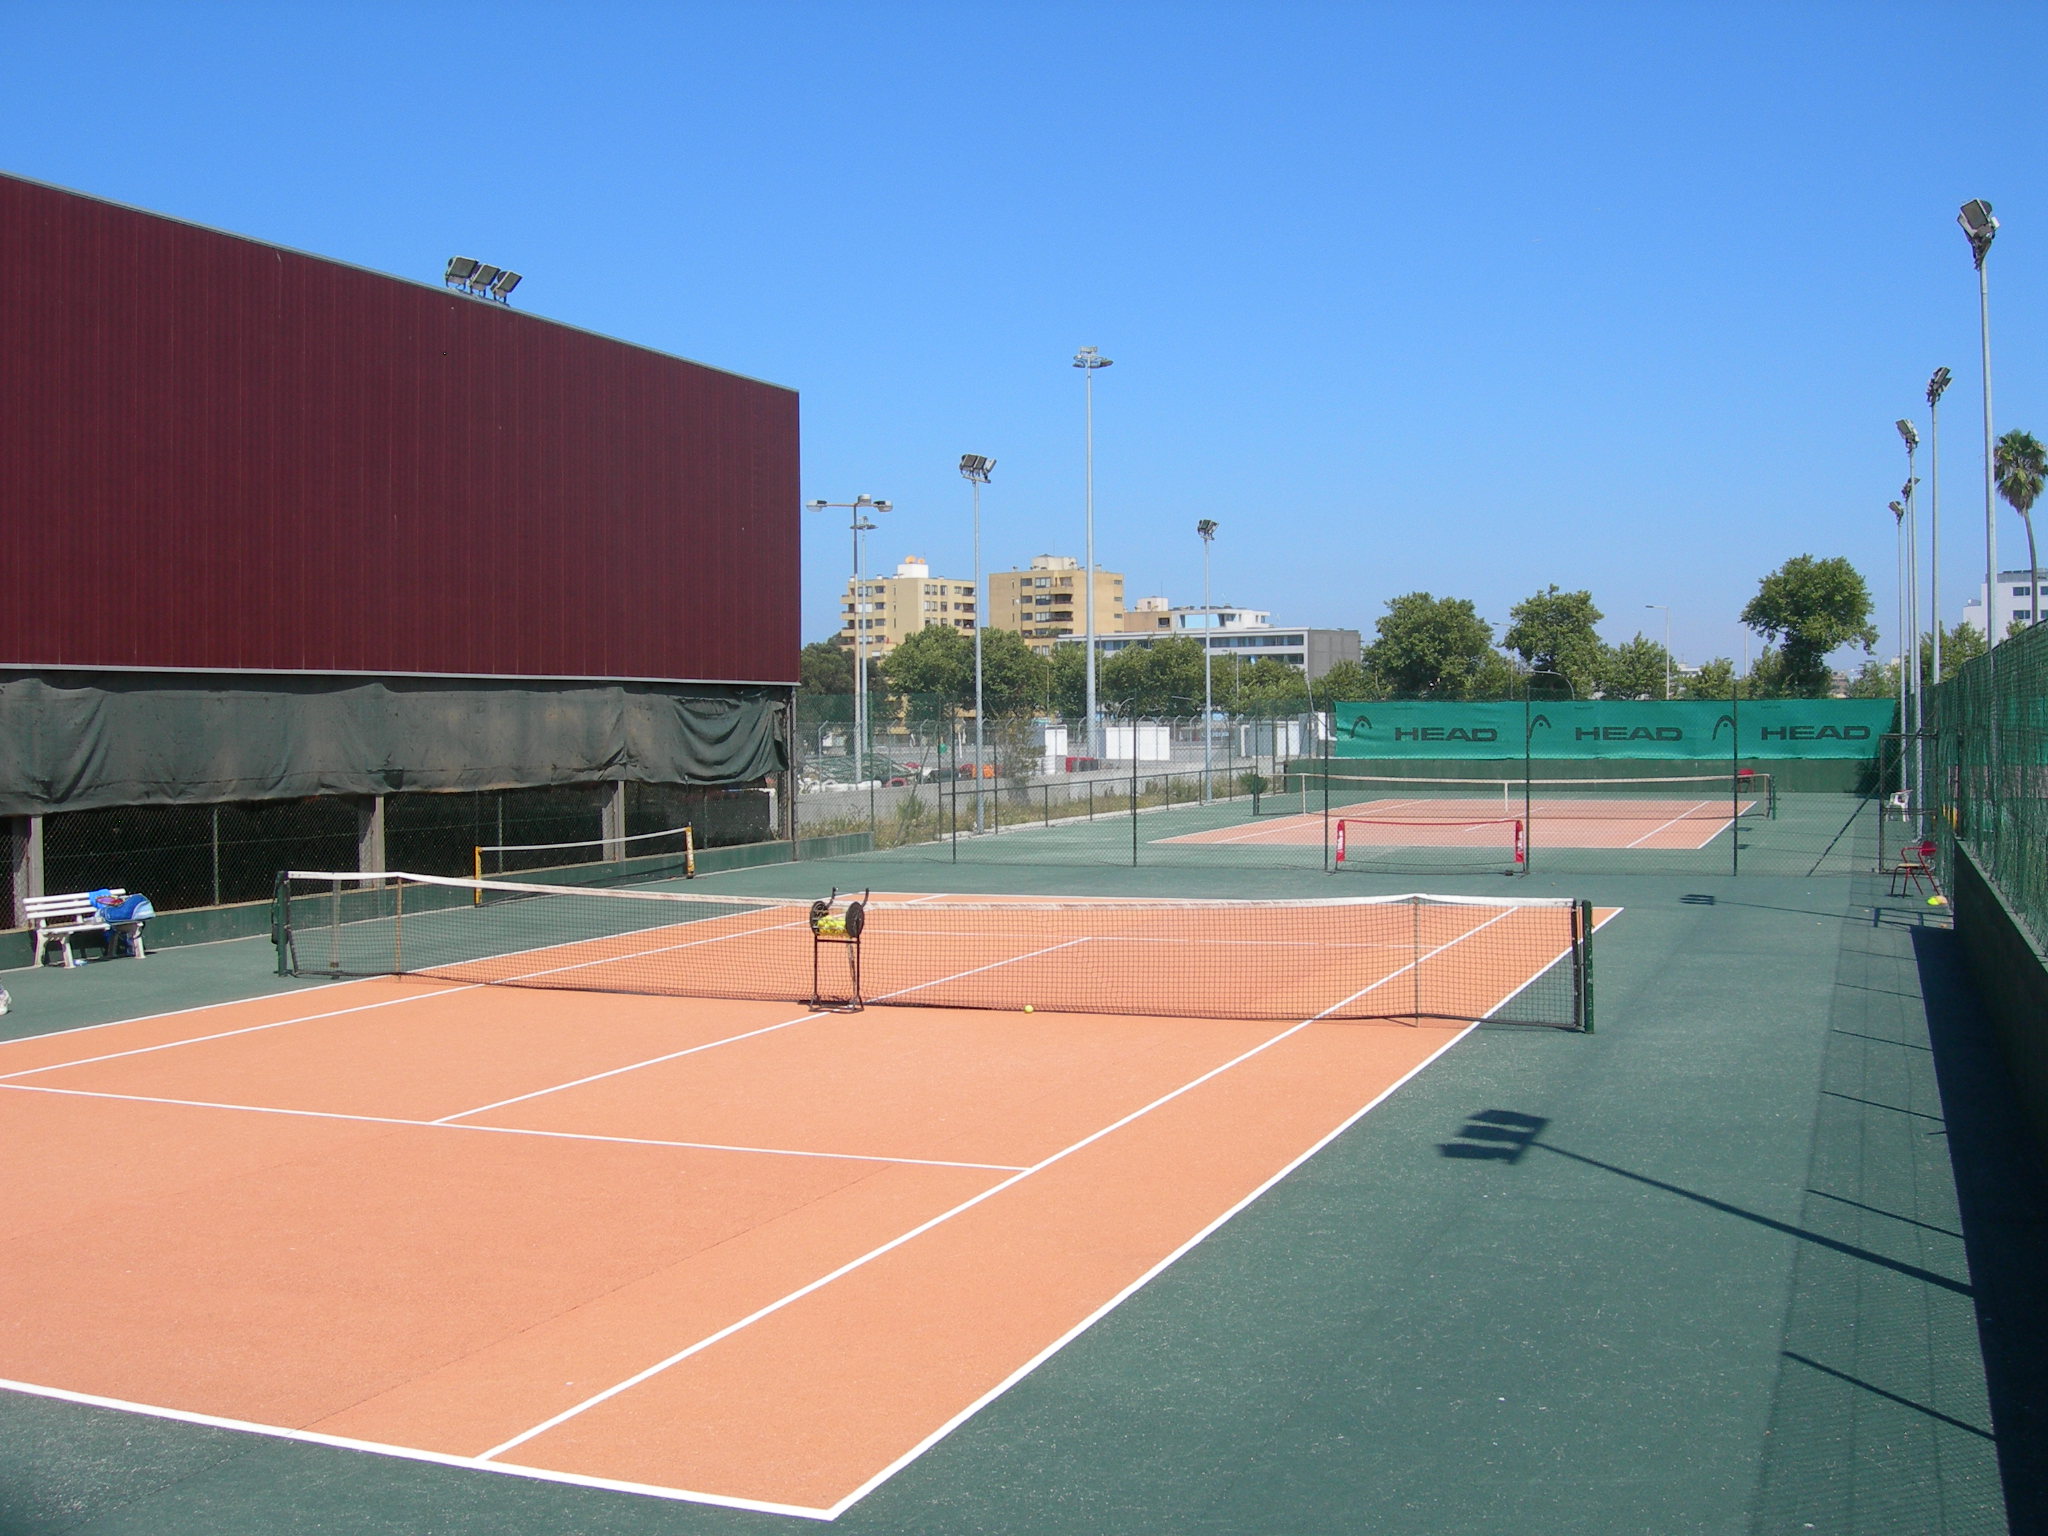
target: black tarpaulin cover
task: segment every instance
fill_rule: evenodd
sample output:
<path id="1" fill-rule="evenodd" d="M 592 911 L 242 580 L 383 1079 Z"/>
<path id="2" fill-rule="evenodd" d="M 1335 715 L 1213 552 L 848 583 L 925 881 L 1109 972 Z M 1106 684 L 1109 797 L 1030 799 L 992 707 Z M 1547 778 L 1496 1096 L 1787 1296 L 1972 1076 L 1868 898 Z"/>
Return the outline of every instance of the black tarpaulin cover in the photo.
<path id="1" fill-rule="evenodd" d="M 176 674 L 0 673 L 0 814 L 23 815 L 111 806 L 242 801 L 308 796 L 509 789 L 608 780 L 687 784 L 742 783 L 786 767 L 779 690 L 740 686 L 478 680 L 188 676 Z"/>

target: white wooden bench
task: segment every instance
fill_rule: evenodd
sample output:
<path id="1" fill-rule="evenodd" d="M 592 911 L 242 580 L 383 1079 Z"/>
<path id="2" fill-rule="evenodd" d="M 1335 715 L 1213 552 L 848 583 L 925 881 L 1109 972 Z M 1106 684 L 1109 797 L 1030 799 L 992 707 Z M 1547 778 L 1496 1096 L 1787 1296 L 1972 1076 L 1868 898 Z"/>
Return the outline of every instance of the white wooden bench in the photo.
<path id="1" fill-rule="evenodd" d="M 90 893 L 76 893 L 24 897 L 23 908 L 34 935 L 33 964 L 41 965 L 52 943 L 60 948 L 65 968 L 83 964 L 73 953 L 72 936 L 82 933 L 107 933 L 110 947 L 116 940 Z M 117 922 L 110 927 L 127 930 L 134 957 L 145 958 L 140 922 Z M 109 893 L 117 899 L 126 896 L 126 891 L 116 888 Z"/>

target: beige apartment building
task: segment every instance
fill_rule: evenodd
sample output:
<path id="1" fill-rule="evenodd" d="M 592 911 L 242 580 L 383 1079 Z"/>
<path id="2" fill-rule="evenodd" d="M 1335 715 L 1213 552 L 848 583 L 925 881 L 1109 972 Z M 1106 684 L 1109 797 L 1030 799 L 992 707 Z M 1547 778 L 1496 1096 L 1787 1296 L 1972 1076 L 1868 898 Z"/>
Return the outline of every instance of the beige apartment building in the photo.
<path id="1" fill-rule="evenodd" d="M 1034 558 L 1027 569 L 990 572 L 988 625 L 1020 634 L 1032 650 L 1049 653 L 1058 637 L 1086 633 L 1085 577 L 1079 562 L 1072 557 L 1044 555 Z M 1098 568 L 1095 573 L 1096 633 L 1122 632 L 1124 625 L 1124 576 Z"/>
<path id="2" fill-rule="evenodd" d="M 955 628 L 971 636 L 977 624 L 975 589 L 972 580 L 933 576 L 924 558 L 911 555 L 899 564 L 893 577 L 869 577 L 857 584 L 849 578 L 843 599 L 841 635 L 850 646 L 864 633 L 869 661 L 878 660 L 913 633 L 934 625 Z"/>

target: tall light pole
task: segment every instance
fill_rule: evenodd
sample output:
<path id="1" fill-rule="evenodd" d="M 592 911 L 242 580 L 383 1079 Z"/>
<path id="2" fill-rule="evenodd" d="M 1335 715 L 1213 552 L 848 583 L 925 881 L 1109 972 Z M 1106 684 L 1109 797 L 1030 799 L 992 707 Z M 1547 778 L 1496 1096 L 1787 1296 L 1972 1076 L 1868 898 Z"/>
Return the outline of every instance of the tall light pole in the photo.
<path id="1" fill-rule="evenodd" d="M 971 485 L 973 511 L 974 623 L 974 741 L 975 831 L 983 831 L 983 803 L 982 799 L 984 732 L 982 631 L 983 610 L 979 507 L 981 487 L 989 482 L 996 460 L 984 456 L 965 453 L 959 461 L 960 473 Z M 959 764 L 955 761 L 956 783 Z"/>
<path id="2" fill-rule="evenodd" d="M 1912 705 L 1910 721 L 1902 716 L 1901 727 L 1915 734 L 1913 769 L 1913 800 L 1917 808 L 1921 795 L 1921 759 L 1918 738 L 1924 716 L 1923 680 L 1920 667 L 1917 552 L 1916 456 L 1919 438 L 1912 421 L 1901 418 L 1894 423 L 1908 454 L 1908 475 L 1900 496 L 1905 508 L 1906 562 L 1906 632 L 1909 649 L 1901 658 Z"/>
<path id="3" fill-rule="evenodd" d="M 1986 581 L 1983 617 L 1988 658 L 1997 643 L 1992 616 L 1997 574 L 1995 498 L 1995 459 L 1986 259 L 2000 224 L 1987 200 L 1975 199 L 1963 204 L 1957 218 L 1969 241 L 1979 281 L 1980 313 L 1980 345 L 1983 382 L 1984 478 L 1985 490 Z"/>
<path id="4" fill-rule="evenodd" d="M 1667 702 L 1672 698 L 1671 614 L 1671 609 L 1667 604 L 1645 604 L 1646 609 L 1661 609 L 1665 614 L 1665 638 L 1664 642 L 1665 660 L 1665 678 L 1664 697 Z"/>
<path id="5" fill-rule="evenodd" d="M 1211 549 L 1219 524 L 1213 519 L 1202 519 L 1197 522 L 1197 532 L 1202 541 L 1204 569 L 1204 620 L 1203 637 L 1204 663 L 1203 764 L 1203 791 L 1205 804 L 1212 798 L 1211 781 L 1211 742 L 1213 731 L 1212 639 L 1215 618 L 1211 595 Z"/>
<path id="6" fill-rule="evenodd" d="M 1892 500 L 1888 506 L 1895 519 L 1897 538 L 1895 561 L 1897 576 L 1899 630 L 1904 635 L 1909 622 L 1907 615 L 1909 582 L 1906 555 L 1906 508 L 1902 500 Z M 1898 665 L 1899 729 L 1902 733 L 1910 731 L 1908 668 L 1906 653 L 1902 648 Z M 1903 774 L 1904 759 L 1901 753 L 1901 769 Z"/>
<path id="7" fill-rule="evenodd" d="M 1950 369 L 1941 366 L 1934 371 L 1927 386 L 1926 396 L 1930 411 L 1930 565 L 1929 598 L 1933 637 L 1931 663 L 1935 685 L 1942 681 L 1942 621 L 1940 616 L 1939 533 L 1938 401 L 1951 381 Z"/>
<path id="8" fill-rule="evenodd" d="M 1097 696 L 1096 616 L 1093 494 L 1092 380 L 1096 371 L 1112 365 L 1113 360 L 1103 357 L 1095 346 L 1084 346 L 1075 355 L 1072 366 L 1084 371 L 1086 408 L 1086 517 L 1085 626 L 1086 656 L 1085 661 L 1088 756 L 1099 759 L 1101 751 Z"/>
<path id="9" fill-rule="evenodd" d="M 890 512 L 893 503 L 862 493 L 849 503 L 832 503 L 820 499 L 805 502 L 806 510 L 846 509 L 851 513 L 852 555 L 852 604 L 854 620 L 856 664 L 854 699 L 854 744 L 856 756 L 854 782 L 860 782 L 866 775 L 869 750 L 866 654 L 867 605 L 863 601 L 862 548 L 861 535 L 877 526 L 866 519 L 866 512 Z"/>

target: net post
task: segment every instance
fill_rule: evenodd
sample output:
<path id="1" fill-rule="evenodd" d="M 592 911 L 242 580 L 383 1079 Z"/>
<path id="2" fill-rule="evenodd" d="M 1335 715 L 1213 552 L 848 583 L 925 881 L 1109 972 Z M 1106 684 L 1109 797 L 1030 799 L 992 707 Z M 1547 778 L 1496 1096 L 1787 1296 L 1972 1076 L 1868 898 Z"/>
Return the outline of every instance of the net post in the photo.
<path id="1" fill-rule="evenodd" d="M 1422 908 L 1422 897 L 1410 897 L 1411 915 L 1412 957 L 1411 966 L 1413 1024 L 1419 1028 L 1422 1021 L 1422 971 L 1424 960 L 1420 916 Z"/>
<path id="2" fill-rule="evenodd" d="M 1138 819 L 1139 785 L 1137 731 L 1136 719 L 1133 715 L 1131 726 L 1132 773 L 1131 778 L 1131 826 L 1132 866 L 1137 867 L 1139 860 L 1139 836 Z"/>
<path id="3" fill-rule="evenodd" d="M 1739 875 L 1739 855 L 1741 834 L 1740 817 L 1740 764 L 1739 699 L 1740 685 L 1738 680 L 1731 684 L 1730 714 L 1731 728 L 1731 755 L 1730 759 L 1731 809 L 1730 832 L 1731 876 Z"/>
<path id="4" fill-rule="evenodd" d="M 1328 735 L 1322 738 L 1322 808 L 1323 868 L 1325 873 L 1336 873 L 1332 862 L 1330 785 L 1331 775 L 1331 745 Z M 1309 718 L 1311 729 L 1316 729 L 1316 718 L 1312 709 Z"/>
<path id="5" fill-rule="evenodd" d="M 696 863 L 693 824 L 685 824 L 683 830 L 685 854 L 685 879 L 694 879 L 696 875 Z"/>
<path id="6" fill-rule="evenodd" d="M 276 950 L 277 968 L 276 974 L 282 977 L 294 974 L 294 968 L 289 955 L 290 943 L 289 872 L 280 870 L 275 878 L 272 902 L 271 925 L 272 942 Z"/>
<path id="7" fill-rule="evenodd" d="M 483 862 L 483 845 L 474 846 L 472 877 L 480 883 L 484 879 Z M 482 890 L 473 891 L 472 904 L 477 907 L 482 905 Z"/>
<path id="8" fill-rule="evenodd" d="M 1574 932 L 1573 937 L 1574 966 L 1580 1030 L 1588 1035 L 1595 1032 L 1594 1009 L 1594 982 L 1592 940 L 1594 928 L 1592 906 L 1590 899 L 1581 899 L 1573 905 Z"/>

